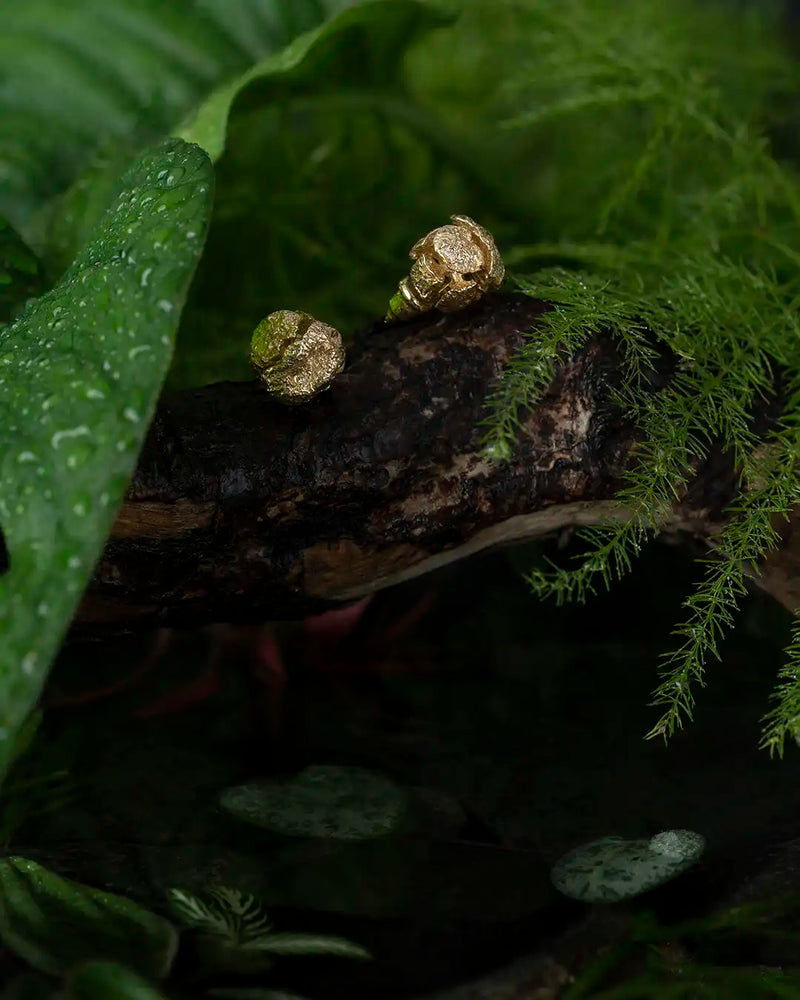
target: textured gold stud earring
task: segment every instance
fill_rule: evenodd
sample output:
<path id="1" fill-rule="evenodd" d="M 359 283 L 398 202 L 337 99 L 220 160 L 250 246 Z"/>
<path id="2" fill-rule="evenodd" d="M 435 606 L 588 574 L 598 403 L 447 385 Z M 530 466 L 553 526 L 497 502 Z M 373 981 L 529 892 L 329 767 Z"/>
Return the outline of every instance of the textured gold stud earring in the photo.
<path id="1" fill-rule="evenodd" d="M 345 354 L 340 333 L 332 327 L 317 320 L 307 313 L 283 310 L 272 313 L 259 323 L 252 336 L 250 351 L 251 361 L 261 381 L 275 400 L 287 404 L 299 404 L 307 402 L 329 387 L 334 378 L 344 368 Z"/>
<path id="2" fill-rule="evenodd" d="M 444 313 L 460 310 L 478 301 L 490 287 L 499 287 L 503 280 L 505 269 L 493 237 L 488 231 L 465 215 L 452 215 L 452 223 L 435 229 L 415 243 L 409 254 L 414 261 L 409 275 L 401 281 L 397 292 L 391 299 L 386 320 L 407 319 L 435 308 Z"/>

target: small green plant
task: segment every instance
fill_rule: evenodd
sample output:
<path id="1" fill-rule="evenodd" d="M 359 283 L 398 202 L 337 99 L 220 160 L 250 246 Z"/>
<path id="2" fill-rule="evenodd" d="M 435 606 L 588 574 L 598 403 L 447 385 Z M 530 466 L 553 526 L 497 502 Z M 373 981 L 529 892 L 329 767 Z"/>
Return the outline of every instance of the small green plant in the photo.
<path id="1" fill-rule="evenodd" d="M 67 879 L 26 858 L 11 857 L 0 860 L 0 942 L 40 974 L 22 973 L 7 1000 L 54 997 L 53 978 L 66 983 L 65 1000 L 103 1000 L 112 995 L 123 1000 L 159 1000 L 160 995 L 153 985 L 170 977 L 179 942 L 179 933 L 171 921 L 124 897 Z M 344 938 L 319 934 L 275 931 L 263 904 L 252 894 L 225 887 L 214 887 L 199 895 L 175 887 L 167 892 L 169 905 L 181 926 L 192 932 L 197 971 L 193 978 L 200 983 L 208 972 L 260 973 L 272 968 L 275 957 L 321 955 L 366 960 L 372 957 L 365 948 Z M 288 993 L 259 987 L 259 996 L 279 1000 L 289 997 Z M 208 995 L 237 996 L 237 986 Z"/>
<path id="2" fill-rule="evenodd" d="M 365 960 L 371 958 L 370 952 L 360 946 L 341 937 L 294 932 L 275 932 L 263 904 L 252 894 L 225 887 L 212 887 L 200 896 L 178 888 L 168 890 L 169 904 L 182 925 L 198 934 L 197 954 L 203 956 L 205 963 L 218 970 L 242 973 L 262 972 L 272 968 L 273 956 L 298 956 L 325 955 Z"/>

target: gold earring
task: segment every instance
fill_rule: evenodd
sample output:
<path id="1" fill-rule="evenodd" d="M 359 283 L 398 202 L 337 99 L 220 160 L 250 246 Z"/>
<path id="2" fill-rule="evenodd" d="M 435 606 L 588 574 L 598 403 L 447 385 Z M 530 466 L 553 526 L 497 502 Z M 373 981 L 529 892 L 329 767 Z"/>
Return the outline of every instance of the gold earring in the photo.
<path id="1" fill-rule="evenodd" d="M 494 239 L 490 233 L 466 215 L 452 215 L 450 224 L 436 228 L 415 243 L 409 254 L 414 262 L 409 275 L 400 282 L 397 293 L 391 298 L 386 321 L 408 319 L 435 308 L 444 313 L 457 311 L 477 302 L 490 287 L 499 287 L 505 275 L 505 269 Z"/>
<path id="2" fill-rule="evenodd" d="M 293 405 L 307 402 L 329 387 L 335 376 L 344 368 L 345 354 L 340 333 L 332 327 L 317 320 L 307 313 L 285 310 L 272 313 L 260 322 L 253 333 L 250 349 L 250 356 L 259 378 L 273 398 L 282 403 Z"/>

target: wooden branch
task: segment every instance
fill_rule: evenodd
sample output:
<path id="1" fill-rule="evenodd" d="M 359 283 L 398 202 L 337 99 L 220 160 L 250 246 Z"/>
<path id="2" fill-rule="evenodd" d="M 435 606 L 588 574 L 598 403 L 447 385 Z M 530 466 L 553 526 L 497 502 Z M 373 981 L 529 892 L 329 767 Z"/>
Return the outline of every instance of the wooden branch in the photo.
<path id="1" fill-rule="evenodd" d="M 598 339 L 562 366 L 543 403 L 525 416 L 512 460 L 488 463 L 480 451 L 486 399 L 506 362 L 540 321 L 547 306 L 523 295 L 495 295 L 469 311 L 449 316 L 429 315 L 411 323 L 373 328 L 350 347 L 348 365 L 331 390 L 305 406 L 291 408 L 272 403 L 258 383 L 225 383 L 163 396 L 124 505 L 74 624 L 77 629 L 94 631 L 162 625 L 188 626 L 218 621 L 259 621 L 299 617 L 403 581 L 479 551 L 624 514 L 611 501 L 631 460 L 637 432 L 609 402 L 609 388 L 618 378 L 619 362 L 611 340 Z M 706 537 L 716 531 L 721 510 L 736 488 L 731 464 L 719 455 L 704 468 L 668 528 Z M 759 581 L 781 601 L 793 603 L 800 562 L 800 534 L 795 555 Z"/>

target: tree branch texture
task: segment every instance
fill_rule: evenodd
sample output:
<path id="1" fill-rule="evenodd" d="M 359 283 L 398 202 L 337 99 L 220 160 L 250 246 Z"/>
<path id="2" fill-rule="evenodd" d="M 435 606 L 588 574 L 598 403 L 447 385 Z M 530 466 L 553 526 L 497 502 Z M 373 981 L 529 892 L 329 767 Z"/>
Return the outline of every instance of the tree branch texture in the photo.
<path id="1" fill-rule="evenodd" d="M 347 368 L 329 391 L 302 407 L 285 407 L 271 401 L 259 383 L 222 383 L 163 396 L 127 496 L 74 624 L 81 631 L 297 618 L 354 599 L 486 549 L 625 514 L 612 500 L 633 460 L 637 431 L 610 402 L 610 388 L 618 378 L 619 360 L 611 340 L 599 338 L 564 363 L 541 404 L 524 415 L 517 445 L 510 461 L 487 462 L 480 451 L 486 400 L 508 360 L 540 322 L 547 305 L 522 295 L 491 295 L 473 309 L 447 316 L 430 314 L 410 323 L 374 326 L 349 347 Z M 720 526 L 722 509 L 736 493 L 734 470 L 724 455 L 713 455 L 663 529 L 709 540 Z M 784 548 L 757 577 L 759 584 L 790 608 L 800 605 L 800 518 L 789 525 Z M 653 392 L 668 381 L 670 362 L 665 361 Z"/>

